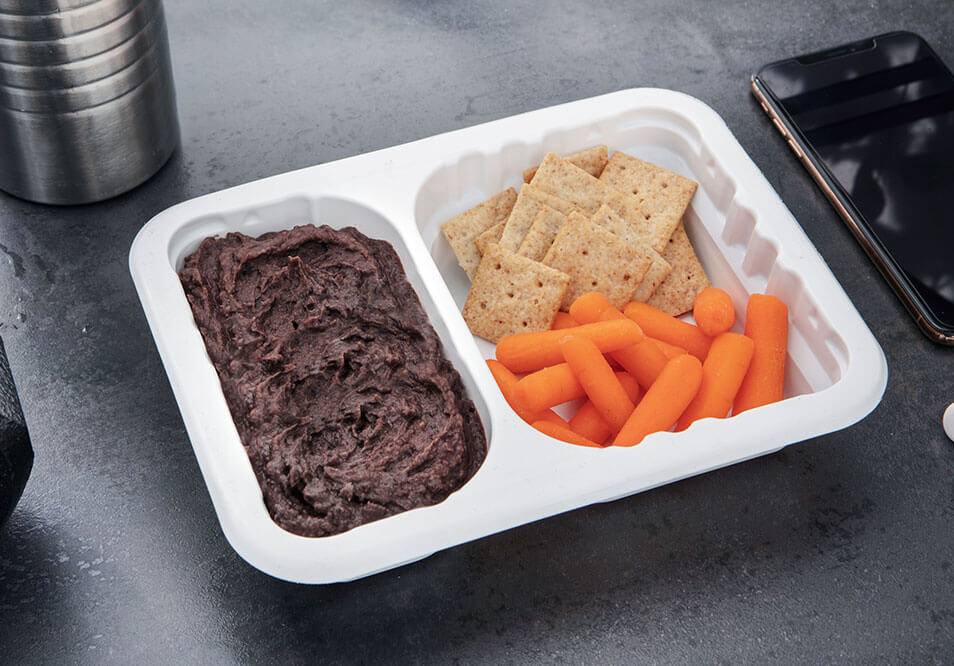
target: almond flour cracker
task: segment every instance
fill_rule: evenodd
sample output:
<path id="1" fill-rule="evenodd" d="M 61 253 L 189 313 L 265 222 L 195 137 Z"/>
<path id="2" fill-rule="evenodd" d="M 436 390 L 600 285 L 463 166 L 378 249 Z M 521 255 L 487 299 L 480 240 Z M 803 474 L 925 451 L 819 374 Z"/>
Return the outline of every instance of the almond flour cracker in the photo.
<path id="1" fill-rule="evenodd" d="M 444 223 L 441 228 L 444 235 L 451 246 L 460 265 L 472 280 L 481 258 L 475 242 L 476 237 L 489 228 L 506 220 L 517 199 L 517 193 L 512 187 L 505 191 L 472 208 Z"/>
<path id="2" fill-rule="evenodd" d="M 560 271 L 506 250 L 498 244 L 490 244 L 481 260 L 462 312 L 463 317 L 472 333 L 496 344 L 504 335 L 548 330 L 563 300 L 571 278 Z"/>

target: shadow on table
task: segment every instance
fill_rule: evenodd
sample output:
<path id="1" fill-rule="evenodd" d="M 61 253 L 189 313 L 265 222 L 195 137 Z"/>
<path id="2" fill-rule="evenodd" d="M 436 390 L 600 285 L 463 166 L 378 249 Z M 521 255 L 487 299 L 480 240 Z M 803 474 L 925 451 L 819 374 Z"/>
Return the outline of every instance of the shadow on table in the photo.
<path id="1" fill-rule="evenodd" d="M 43 636 L 46 641 L 53 641 L 69 650 L 92 634 L 90 609 L 83 599 L 83 586 L 77 584 L 84 571 L 73 567 L 67 568 L 59 566 L 67 557 L 60 535 L 22 506 L 16 509 L 0 533 L 0 662 L 19 663 L 38 658 L 41 653 L 34 651 L 40 646 L 26 642 L 27 637 Z"/>

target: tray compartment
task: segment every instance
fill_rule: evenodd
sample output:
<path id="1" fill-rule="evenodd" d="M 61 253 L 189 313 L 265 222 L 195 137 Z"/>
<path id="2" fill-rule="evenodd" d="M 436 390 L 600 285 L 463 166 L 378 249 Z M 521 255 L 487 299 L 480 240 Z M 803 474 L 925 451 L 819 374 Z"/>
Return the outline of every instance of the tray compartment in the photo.
<path id="1" fill-rule="evenodd" d="M 848 349 L 798 275 L 781 262 L 779 241 L 766 231 L 771 224 L 761 222 L 763 215 L 745 201 L 745 188 L 726 161 L 718 159 L 702 141 L 700 129 L 681 115 L 665 109 L 651 108 L 625 112 L 597 123 L 596 130 L 589 124 L 546 131 L 537 142 L 507 142 L 496 152 L 469 152 L 456 161 L 443 164 L 426 178 L 415 201 L 416 225 L 459 309 L 463 307 L 470 284 L 440 230 L 440 224 L 508 187 L 520 188 L 523 169 L 538 163 L 548 150 L 566 154 L 600 143 L 659 165 L 699 182 L 699 188 L 684 218 L 685 227 L 712 282 L 729 293 L 737 312 L 736 332 L 742 332 L 747 296 L 751 292 L 770 293 L 781 297 L 790 307 L 791 339 L 785 392 L 786 398 L 821 391 L 837 383 L 848 360 L 846 354 L 832 351 Z M 478 338 L 478 346 L 485 357 L 493 357 L 493 346 Z"/>
<path id="2" fill-rule="evenodd" d="M 204 238 L 234 232 L 256 237 L 267 232 L 285 230 L 304 224 L 326 225 L 338 229 L 353 225 L 367 237 L 388 241 L 398 254 L 407 276 L 442 343 L 444 353 L 460 374 L 465 386 L 481 417 L 489 447 L 491 440 L 489 409 L 479 386 L 463 361 L 456 346 L 447 342 L 450 338 L 444 313 L 435 303 L 430 289 L 421 276 L 416 260 L 411 254 L 404 236 L 390 220 L 374 210 L 358 202 L 331 196 L 310 197 L 296 196 L 274 202 L 236 210 L 223 214 L 203 216 L 186 222 L 171 235 L 168 248 L 168 255 L 171 266 L 177 271 L 182 267 L 185 257 L 196 249 Z"/>

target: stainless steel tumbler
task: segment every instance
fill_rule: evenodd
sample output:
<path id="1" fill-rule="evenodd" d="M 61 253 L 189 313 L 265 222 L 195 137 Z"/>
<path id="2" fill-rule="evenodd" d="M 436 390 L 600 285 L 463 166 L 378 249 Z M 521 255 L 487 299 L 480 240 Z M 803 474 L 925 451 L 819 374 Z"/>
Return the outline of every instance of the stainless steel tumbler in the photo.
<path id="1" fill-rule="evenodd" d="M 123 193 L 150 178 L 168 159 L 180 140 L 166 28 L 160 0 L 0 0 L 0 189 L 28 200 L 52 204 L 77 204 L 102 200 Z"/>

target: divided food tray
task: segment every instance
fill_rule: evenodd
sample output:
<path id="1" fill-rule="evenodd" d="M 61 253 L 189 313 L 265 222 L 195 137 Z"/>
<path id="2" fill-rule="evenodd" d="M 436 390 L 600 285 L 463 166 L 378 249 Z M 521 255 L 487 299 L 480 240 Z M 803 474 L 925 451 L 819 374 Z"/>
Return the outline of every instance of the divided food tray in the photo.
<path id="1" fill-rule="evenodd" d="M 608 501 L 777 450 L 789 444 L 843 428 L 865 417 L 880 401 L 888 377 L 882 350 L 824 262 L 780 199 L 712 108 L 689 96 L 662 89 L 632 89 L 530 112 L 402 145 L 253 182 L 176 205 L 151 219 L 138 234 L 130 251 L 130 269 L 225 536 L 241 557 L 260 570 L 279 578 L 308 584 L 351 580 L 411 562 L 448 547 L 595 502 Z M 685 217 L 685 227 L 712 282 L 729 292 L 737 312 L 736 331 L 741 332 L 747 295 L 755 292 L 776 294 L 790 306 L 790 329 L 785 400 L 726 419 L 703 419 L 681 433 L 656 433 L 633 448 L 592 449 L 565 444 L 542 435 L 520 420 L 504 402 L 483 360 L 493 356 L 493 345 L 471 335 L 460 314 L 470 284 L 440 232 L 441 223 L 521 180 L 522 170 L 538 163 L 548 151 L 566 154 L 601 143 L 690 177 L 700 184 Z M 395 515 L 333 536 L 309 539 L 282 530 L 270 518 L 177 275 L 185 257 L 207 236 L 239 231 L 253 236 L 310 222 L 339 228 L 349 226 L 393 244 L 420 300 L 482 418 L 488 441 L 488 457 L 473 478 L 444 502 Z"/>

